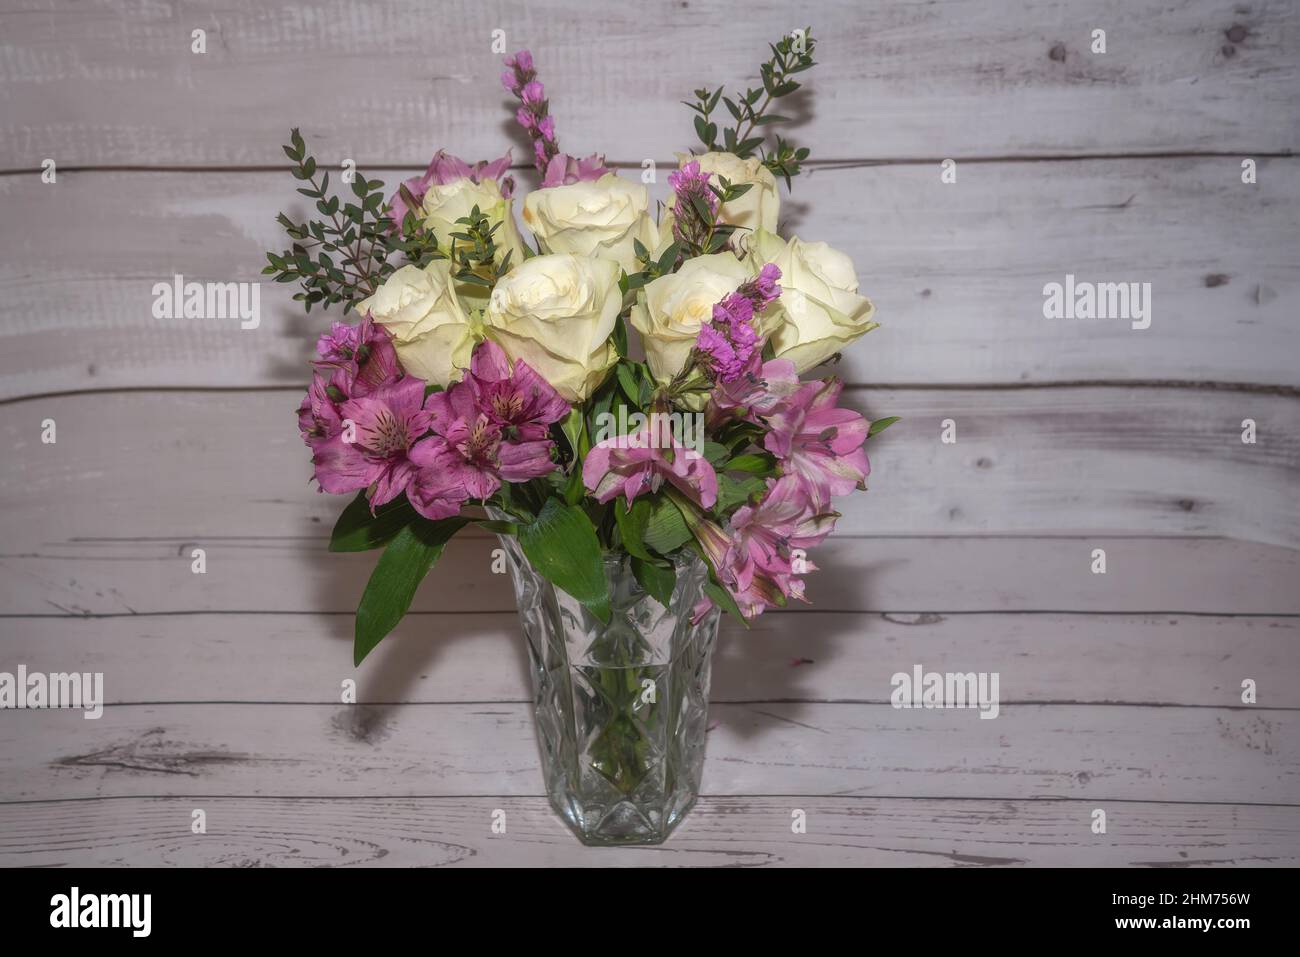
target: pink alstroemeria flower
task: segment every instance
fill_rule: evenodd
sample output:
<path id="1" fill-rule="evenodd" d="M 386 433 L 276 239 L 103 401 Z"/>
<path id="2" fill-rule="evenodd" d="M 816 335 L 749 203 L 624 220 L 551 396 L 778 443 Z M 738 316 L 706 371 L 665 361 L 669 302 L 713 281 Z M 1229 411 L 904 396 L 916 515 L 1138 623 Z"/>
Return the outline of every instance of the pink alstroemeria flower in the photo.
<path id="1" fill-rule="evenodd" d="M 760 354 L 754 353 L 749 357 L 739 376 L 730 382 L 718 382 L 711 393 L 706 415 L 706 427 L 712 429 L 730 417 L 753 422 L 771 413 L 798 390 L 801 385 L 793 362 L 785 359 L 775 359 L 763 362 Z"/>
<path id="2" fill-rule="evenodd" d="M 504 198 L 511 198 L 514 186 L 514 180 L 507 175 L 512 162 L 511 150 L 507 149 L 506 155 L 494 161 L 481 161 L 472 165 L 444 150 L 439 150 L 432 159 L 425 173 L 407 180 L 403 183 L 417 203 L 421 202 L 430 185 L 445 185 L 466 178 L 477 184 L 487 179 L 496 180 Z M 390 209 L 389 217 L 393 222 L 393 229 L 399 231 L 409 209 L 400 189 L 389 200 Z"/>
<path id="3" fill-rule="evenodd" d="M 608 502 L 622 492 L 629 506 L 640 493 L 658 491 L 665 479 L 696 504 L 710 509 L 717 501 L 718 483 L 714 468 L 699 452 L 680 444 L 669 428 L 651 429 L 656 417 L 652 417 L 638 432 L 603 440 L 590 450 L 583 464 L 583 483 L 600 503 Z"/>
<path id="4" fill-rule="evenodd" d="M 536 440 L 546 438 L 550 425 L 563 419 L 570 412 L 570 406 L 547 381 L 523 361 L 516 362 L 513 371 L 504 350 L 494 342 L 486 340 L 476 347 L 472 357 L 470 373 L 465 380 L 473 393 L 477 405 L 493 424 L 500 428 L 508 439 Z"/>
<path id="5" fill-rule="evenodd" d="M 611 171 L 605 166 L 605 158 L 603 154 L 593 154 L 584 158 L 578 158 L 559 152 L 547 161 L 541 186 L 547 188 L 589 181 L 595 181 Z"/>
<path id="6" fill-rule="evenodd" d="M 369 501 L 373 509 L 394 499 L 405 490 L 414 472 L 414 466 L 408 454 L 418 439 L 428 431 L 430 416 L 423 408 L 424 381 L 408 376 L 384 385 L 369 395 L 348 399 L 339 405 L 342 428 L 338 434 L 314 446 L 317 480 L 324 491 L 338 494 L 369 488 Z"/>
<path id="7" fill-rule="evenodd" d="M 313 365 L 322 370 L 342 370 L 347 385 L 341 385 L 345 396 L 350 398 L 367 395 L 403 374 L 391 337 L 383 327 L 373 323 L 367 315 L 355 326 L 335 321 L 329 332 L 322 334 L 317 343 L 317 349 L 320 359 Z"/>
<path id="8" fill-rule="evenodd" d="M 732 516 L 732 549 L 726 563 L 728 582 L 735 594 L 753 602 L 766 601 L 773 587 L 784 596 L 803 600 L 803 581 L 798 577 L 817 568 L 807 557 L 807 550 L 820 544 L 833 530 L 838 514 L 818 508 L 797 476 L 788 475 L 768 482 L 768 490 L 758 504 L 741 506 Z"/>
<path id="9" fill-rule="evenodd" d="M 730 533 L 707 520 L 694 524 L 693 532 L 715 573 L 744 616 L 752 619 L 770 607 L 784 605 L 789 598 L 804 600 L 804 584 L 800 576 L 817 568 L 807 557 L 806 550 L 820 544 L 833 529 L 838 514 L 818 509 L 797 476 L 786 476 L 768 482 L 767 492 L 758 504 L 741 506 L 732 516 Z M 694 611 L 695 620 L 701 619 L 712 603 L 705 599 Z"/>
<path id="10" fill-rule="evenodd" d="M 347 399 L 347 390 L 350 385 L 348 374 L 342 369 L 318 369 L 313 374 L 313 379 L 307 393 L 298 409 L 299 427 L 305 443 L 312 447 L 332 439 L 342 431 L 342 418 L 337 405 Z M 327 380 L 323 372 L 328 372 L 331 376 Z"/>
<path id="11" fill-rule="evenodd" d="M 868 436 L 869 424 L 859 413 L 836 405 L 843 386 L 839 379 L 831 379 L 806 383 L 766 417 L 771 430 L 765 438 L 765 447 L 781 461 L 782 474 L 794 474 L 803 481 L 814 504 L 819 507 L 826 506 L 832 496 L 845 495 L 857 488 L 864 488 L 870 466 L 863 446 Z"/>
<path id="12" fill-rule="evenodd" d="M 493 343 L 485 342 L 476 347 L 466 379 L 428 397 L 425 404 L 434 434 L 417 443 L 409 455 L 419 469 L 407 495 L 418 512 L 432 518 L 453 514 L 465 499 L 487 499 L 505 482 L 521 482 L 545 475 L 556 467 L 552 454 L 553 442 L 547 437 L 549 425 L 567 414 L 569 407 L 547 383 L 523 362 L 516 363 L 513 373 L 503 352 Z"/>

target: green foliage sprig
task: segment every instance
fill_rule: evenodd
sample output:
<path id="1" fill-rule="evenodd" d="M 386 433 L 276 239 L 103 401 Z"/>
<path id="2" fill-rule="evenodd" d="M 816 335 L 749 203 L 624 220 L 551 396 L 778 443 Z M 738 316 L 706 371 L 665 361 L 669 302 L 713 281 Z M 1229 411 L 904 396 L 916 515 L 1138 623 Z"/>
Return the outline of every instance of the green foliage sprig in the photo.
<path id="1" fill-rule="evenodd" d="M 803 85 L 792 77 L 815 66 L 813 56 L 816 43 L 808 26 L 800 35 L 783 36 L 776 44 L 768 44 L 773 56 L 759 67 L 762 85 L 734 98 L 724 95 L 724 86 L 711 91 L 706 87 L 693 91 L 697 102 L 683 102 L 697 114 L 694 123 L 697 135 L 708 151 L 725 150 L 747 159 L 761 149 L 762 164 L 776 175 L 782 176 L 789 187 L 792 176 L 798 175 L 809 154 L 808 148 L 797 148 L 777 134 L 774 146 L 767 146 L 764 128 L 789 121 L 789 117 L 767 112 L 774 102 L 797 91 Z M 722 146 L 717 142 L 718 126 L 712 117 L 720 101 L 725 105 L 736 125 L 722 128 Z"/>
<path id="2" fill-rule="evenodd" d="M 394 229 L 390 206 L 384 202 L 383 181 L 366 179 L 358 170 L 350 187 L 355 200 L 341 201 L 339 195 L 331 193 L 329 173 L 319 169 L 316 159 L 308 153 L 298 128 L 291 130 L 291 142 L 281 147 L 293 163 L 293 176 L 309 185 L 297 188 L 299 193 L 314 200 L 319 218 L 296 223 L 282 211 L 276 218 L 291 239 L 291 246 L 278 254 L 269 252 L 263 274 L 274 275 L 277 282 L 299 282 L 303 290 L 293 296 L 309 312 L 314 304 L 330 305 L 342 303 L 345 315 L 356 301 L 372 295 L 391 272 L 408 262 L 422 267 L 435 258 L 445 258 L 434 236 L 410 210 L 419 208 L 403 185 L 402 192 L 409 208 L 400 229 Z"/>
<path id="3" fill-rule="evenodd" d="M 509 270 L 512 251 L 508 251 L 499 264 L 494 264 L 497 251 L 494 235 L 501 226 L 502 222 L 492 223 L 476 204 L 468 216 L 457 219 L 456 224 L 465 227 L 450 234 L 452 245 L 449 255 L 453 262 L 453 275 L 458 281 L 490 288 L 494 286 L 496 279 Z"/>

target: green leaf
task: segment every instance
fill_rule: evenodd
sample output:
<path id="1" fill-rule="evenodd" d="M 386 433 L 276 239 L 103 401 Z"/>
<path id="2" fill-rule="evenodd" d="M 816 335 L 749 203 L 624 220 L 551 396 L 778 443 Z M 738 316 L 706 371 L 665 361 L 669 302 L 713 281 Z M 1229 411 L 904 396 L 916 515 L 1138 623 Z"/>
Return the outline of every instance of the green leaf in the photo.
<path id="1" fill-rule="evenodd" d="M 764 480 L 756 476 L 749 476 L 741 480 L 736 480 L 725 474 L 719 474 L 717 478 L 718 482 L 718 492 L 715 510 L 719 513 L 724 513 L 733 506 L 739 505 L 747 501 L 752 495 L 763 493 L 766 489 L 766 484 Z"/>
<path id="2" fill-rule="evenodd" d="M 418 515 L 405 498 L 381 506 L 374 515 L 362 491 L 344 510 L 337 520 L 331 535 L 329 550 L 333 552 L 347 552 L 369 550 L 386 544 Z"/>
<path id="3" fill-rule="evenodd" d="M 535 570 L 548 580 L 578 600 L 602 622 L 610 621 L 609 595 L 599 540 L 590 519 L 579 506 L 565 504 L 555 498 L 549 498 L 534 521 L 520 528 L 518 536 L 523 552 Z"/>
<path id="4" fill-rule="evenodd" d="M 499 520 L 480 520 L 475 522 L 477 526 L 501 535 L 518 535 L 519 523 Z"/>
<path id="5" fill-rule="evenodd" d="M 620 362 L 616 367 L 616 373 L 618 381 L 629 401 L 635 404 L 639 404 L 640 396 L 640 387 L 637 381 L 635 370 L 628 363 Z"/>
<path id="6" fill-rule="evenodd" d="M 758 453 L 748 453 L 733 458 L 726 465 L 727 471 L 736 471 L 749 473 L 755 475 L 767 475 L 775 470 L 775 459 L 770 455 Z"/>
<path id="7" fill-rule="evenodd" d="M 576 458 L 580 453 L 580 443 L 584 425 L 583 413 L 580 407 L 574 406 L 561 424 L 561 429 L 570 447 L 572 453 Z"/>
<path id="8" fill-rule="evenodd" d="M 872 437 L 883 431 L 890 426 L 901 419 L 897 416 L 891 416 L 872 421 L 869 427 L 868 437 Z"/>
<path id="9" fill-rule="evenodd" d="M 467 519 L 454 517 L 434 522 L 422 519 L 404 527 L 391 541 L 374 569 L 357 610 L 355 626 L 354 664 L 359 665 L 375 646 L 397 625 L 408 609 L 419 584 L 440 556 L 450 538 L 467 523 Z"/>
<path id="10" fill-rule="evenodd" d="M 680 510 L 670 499 L 664 497 L 653 503 L 649 520 L 646 524 L 643 540 L 648 547 L 664 555 L 669 554 L 691 540 L 692 534 Z"/>
<path id="11" fill-rule="evenodd" d="M 711 580 L 704 585 L 703 591 L 717 606 L 740 621 L 747 630 L 750 626 L 749 622 L 741 612 L 738 606 L 730 594 L 723 588 Z"/>
<path id="12" fill-rule="evenodd" d="M 615 501 L 615 518 L 625 550 L 634 557 L 647 561 L 654 561 L 654 556 L 647 551 L 644 541 L 645 534 L 652 510 L 650 499 L 644 497 L 636 498 L 629 510 L 624 497 L 620 495 Z"/>
<path id="13" fill-rule="evenodd" d="M 730 454 L 730 450 L 724 445 L 707 439 L 704 444 L 703 453 L 704 457 L 710 464 L 716 468 L 726 461 Z"/>
<path id="14" fill-rule="evenodd" d="M 679 253 L 679 244 L 676 242 L 672 242 L 661 255 L 657 265 L 661 274 L 667 273 L 671 269 L 675 262 Z"/>
<path id="15" fill-rule="evenodd" d="M 670 605 L 676 580 L 675 570 L 670 566 L 666 566 L 643 560 L 635 556 L 630 559 L 633 574 L 639 584 L 666 609 Z"/>
<path id="16" fill-rule="evenodd" d="M 626 358 L 628 351 L 628 335 L 626 325 L 621 315 L 616 318 L 616 320 L 612 335 L 613 342 L 619 358 Z"/>

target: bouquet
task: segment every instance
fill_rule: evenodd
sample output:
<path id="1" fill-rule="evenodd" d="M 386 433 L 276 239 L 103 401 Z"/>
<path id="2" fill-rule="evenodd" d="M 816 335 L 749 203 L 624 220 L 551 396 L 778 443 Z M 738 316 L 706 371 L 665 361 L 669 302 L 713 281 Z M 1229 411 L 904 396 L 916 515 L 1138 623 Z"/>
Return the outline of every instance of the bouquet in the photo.
<path id="1" fill-rule="evenodd" d="M 386 196 L 383 183 L 347 169 L 340 197 L 295 128 L 285 151 L 319 217 L 302 222 L 278 216 L 291 241 L 263 270 L 278 281 L 300 283 L 297 301 L 356 315 L 320 336 L 312 381 L 297 415 L 321 491 L 355 496 L 333 528 L 331 550 L 384 549 L 357 609 L 354 657 L 358 664 L 401 619 L 421 581 L 455 534 L 471 523 L 514 539 L 532 569 L 604 622 L 612 614 L 604 562 L 626 562 L 643 591 L 668 606 L 683 555 L 692 553 L 707 566 L 707 580 L 691 615 L 697 622 L 717 607 L 743 621 L 805 596 L 804 576 L 816 569 L 808 555 L 836 525 L 835 499 L 865 486 L 869 466 L 864 443 L 894 419 L 871 422 L 841 403 L 841 381 L 809 374 L 877 324 L 848 257 L 824 244 L 778 235 L 778 177 L 789 187 L 809 154 L 774 132 L 787 120 L 771 107 L 801 87 L 796 76 L 814 66 L 812 31 L 802 29 L 772 45 L 757 86 L 735 95 L 704 87 L 689 104 L 703 151 L 679 156 L 666 202 L 651 203 L 646 170 L 639 182 L 608 169 L 601 154 L 573 157 L 559 150 L 556 123 L 530 53 L 507 57 L 502 82 L 518 105 L 515 116 L 530 140 L 540 186 L 522 198 L 523 234 L 516 221 L 511 155 L 472 164 L 439 150 L 426 170 Z"/>

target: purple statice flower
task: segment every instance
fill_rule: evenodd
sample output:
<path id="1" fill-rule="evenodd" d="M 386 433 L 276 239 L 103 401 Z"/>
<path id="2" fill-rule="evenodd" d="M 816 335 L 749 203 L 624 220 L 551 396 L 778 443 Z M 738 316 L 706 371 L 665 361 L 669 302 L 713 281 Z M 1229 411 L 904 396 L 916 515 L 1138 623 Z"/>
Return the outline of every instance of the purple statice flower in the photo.
<path id="1" fill-rule="evenodd" d="M 732 292 L 714 307 L 712 322 L 701 327 L 697 337 L 696 347 L 700 359 L 716 382 L 728 383 L 741 377 L 755 351 L 761 351 L 761 340 L 752 322 L 753 307 L 749 299 Z"/>
<path id="2" fill-rule="evenodd" d="M 778 281 L 782 275 L 780 270 L 775 263 L 767 263 L 762 267 L 758 276 L 753 280 L 741 286 L 738 291 L 749 297 L 753 304 L 754 311 L 761 312 L 780 296 L 782 291 Z"/>
<path id="3" fill-rule="evenodd" d="M 672 209 L 674 219 L 673 232 L 675 240 L 684 246 L 694 249 L 702 248 L 707 239 L 708 232 L 717 214 L 718 200 L 709 185 L 709 174 L 702 171 L 697 161 L 691 161 L 669 175 L 668 180 L 675 197 Z M 695 209 L 693 198 L 703 200 L 710 214 L 709 223 L 703 223 Z"/>
<path id="4" fill-rule="evenodd" d="M 472 165 L 442 149 L 438 151 L 423 174 L 404 181 L 404 185 L 417 203 L 421 202 L 431 185 L 445 185 L 461 179 L 468 179 L 477 184 L 489 179 L 497 181 L 503 197 L 511 198 L 515 181 L 507 175 L 512 162 L 511 150 L 507 149 L 505 155 L 494 161 L 480 161 Z M 400 189 L 389 199 L 390 213 L 394 230 L 399 230 L 408 212 L 420 212 L 409 209 Z"/>
<path id="5" fill-rule="evenodd" d="M 782 273 L 774 264 L 766 264 L 756 278 L 742 285 L 714 306 L 711 322 L 701 327 L 696 345 L 698 359 L 717 383 L 732 383 L 741 378 L 751 367 L 751 359 L 762 350 L 762 340 L 754 323 L 754 316 L 772 303 L 781 293 L 776 281 Z"/>

